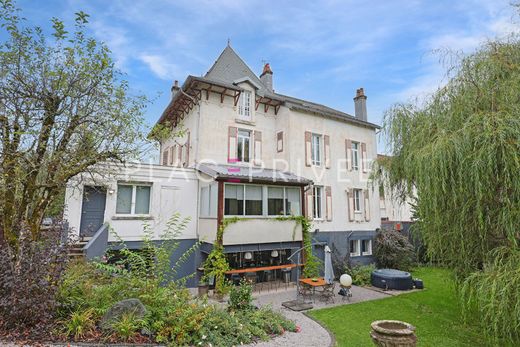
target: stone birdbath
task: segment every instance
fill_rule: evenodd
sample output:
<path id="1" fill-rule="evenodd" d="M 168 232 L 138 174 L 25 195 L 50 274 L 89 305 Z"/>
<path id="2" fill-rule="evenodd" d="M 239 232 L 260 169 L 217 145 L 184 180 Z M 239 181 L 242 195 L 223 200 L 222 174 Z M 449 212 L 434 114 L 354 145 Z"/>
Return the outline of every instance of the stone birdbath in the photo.
<path id="1" fill-rule="evenodd" d="M 416 346 L 417 338 L 415 334 L 415 327 L 405 322 L 394 320 L 379 320 L 371 323 L 372 330 L 370 334 L 373 342 L 376 346 L 385 347 L 412 347 Z"/>

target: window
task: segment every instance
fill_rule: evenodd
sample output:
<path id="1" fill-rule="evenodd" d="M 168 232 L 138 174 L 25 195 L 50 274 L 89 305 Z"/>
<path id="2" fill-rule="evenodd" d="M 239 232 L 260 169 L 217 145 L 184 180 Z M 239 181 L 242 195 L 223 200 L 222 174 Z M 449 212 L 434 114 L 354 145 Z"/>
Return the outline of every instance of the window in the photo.
<path id="1" fill-rule="evenodd" d="M 361 212 L 361 189 L 354 189 L 354 211 L 357 212 Z"/>
<path id="2" fill-rule="evenodd" d="M 149 214 L 150 208 L 151 185 L 140 185 L 118 184 L 117 193 L 116 210 L 116 214 Z"/>
<path id="3" fill-rule="evenodd" d="M 251 136 L 251 132 L 246 130 L 240 130 L 239 128 L 238 133 L 237 158 L 239 162 L 249 162 L 250 160 L 250 148 Z"/>
<path id="4" fill-rule="evenodd" d="M 312 133 L 311 148 L 311 152 L 312 164 L 317 166 L 321 165 L 321 135 L 313 134 Z"/>
<path id="5" fill-rule="evenodd" d="M 323 187 L 319 186 L 314 186 L 313 191 L 314 196 L 313 205 L 313 218 L 316 219 L 321 219 L 323 218 L 322 213 L 322 199 Z"/>
<path id="6" fill-rule="evenodd" d="M 263 200 L 262 187 L 260 186 L 255 186 L 245 185 L 245 215 L 257 216 L 262 215 Z"/>
<path id="7" fill-rule="evenodd" d="M 356 256 L 360 256 L 359 241 L 361 240 L 350 240 L 349 245 L 350 255 L 351 257 Z"/>
<path id="8" fill-rule="evenodd" d="M 354 170 L 358 170 L 359 168 L 359 143 L 357 142 L 352 142 L 352 167 Z"/>
<path id="9" fill-rule="evenodd" d="M 264 186 L 256 185 L 230 184 L 225 184 L 225 197 L 224 215 L 254 216 L 266 216 L 301 215 L 301 192 L 300 188 Z M 201 209 L 203 204 L 201 201 Z"/>
<path id="10" fill-rule="evenodd" d="M 276 187 L 268 187 L 268 215 L 284 215 L 284 188 Z"/>
<path id="11" fill-rule="evenodd" d="M 225 206 L 224 211 L 225 215 L 244 215 L 244 185 L 229 185 L 225 184 Z"/>
<path id="12" fill-rule="evenodd" d="M 251 118 L 251 92 L 249 91 L 242 91 L 239 98 L 239 104 L 238 111 L 240 116 L 246 118 Z"/>
<path id="13" fill-rule="evenodd" d="M 361 243 L 361 254 L 364 255 L 372 255 L 372 241 L 370 240 L 362 240 Z"/>
<path id="14" fill-rule="evenodd" d="M 285 188 L 285 199 L 286 205 L 285 214 L 288 215 L 296 216 L 301 215 L 301 208 L 300 204 L 301 192 L 300 188 Z"/>

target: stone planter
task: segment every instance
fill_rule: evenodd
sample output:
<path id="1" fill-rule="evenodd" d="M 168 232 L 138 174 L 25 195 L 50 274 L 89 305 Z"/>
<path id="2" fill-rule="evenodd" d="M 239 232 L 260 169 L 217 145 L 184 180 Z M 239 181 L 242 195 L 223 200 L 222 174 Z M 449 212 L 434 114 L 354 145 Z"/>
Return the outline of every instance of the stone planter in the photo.
<path id="1" fill-rule="evenodd" d="M 205 283 L 199 283 L 198 286 L 198 296 L 201 297 L 208 294 L 209 290 L 209 284 Z"/>
<path id="2" fill-rule="evenodd" d="M 417 338 L 415 334 L 415 327 L 405 322 L 393 320 L 381 320 L 372 322 L 371 325 L 372 330 L 370 334 L 373 342 L 376 346 L 385 347 L 415 347 Z"/>

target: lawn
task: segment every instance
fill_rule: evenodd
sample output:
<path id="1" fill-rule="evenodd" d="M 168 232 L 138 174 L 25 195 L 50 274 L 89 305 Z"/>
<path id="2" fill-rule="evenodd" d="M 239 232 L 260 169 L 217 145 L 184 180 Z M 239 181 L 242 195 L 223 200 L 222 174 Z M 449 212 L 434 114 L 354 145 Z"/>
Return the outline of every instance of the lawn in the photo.
<path id="1" fill-rule="evenodd" d="M 383 299 L 349 305 L 338 306 L 333 308 L 311 311 L 310 315 L 322 322 L 335 336 L 338 346 L 373 346 L 369 335 L 370 323 L 376 320 L 386 319 L 403 320 L 417 327 L 416 333 L 418 337 L 418 346 L 480 346 L 485 344 L 480 338 L 476 328 L 465 326 L 462 321 L 453 283 L 448 270 L 435 268 L 420 268 L 412 274 L 424 280 L 426 290 Z"/>

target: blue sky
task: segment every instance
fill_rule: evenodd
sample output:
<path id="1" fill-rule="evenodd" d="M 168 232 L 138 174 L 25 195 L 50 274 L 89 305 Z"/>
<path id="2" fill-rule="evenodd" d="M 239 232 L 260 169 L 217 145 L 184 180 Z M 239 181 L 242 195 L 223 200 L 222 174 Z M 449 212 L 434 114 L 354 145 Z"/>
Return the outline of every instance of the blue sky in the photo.
<path id="1" fill-rule="evenodd" d="M 230 39 L 232 46 L 255 72 L 260 73 L 264 61 L 269 62 L 274 72 L 274 89 L 281 93 L 325 104 L 353 114 L 353 98 L 356 88 L 365 87 L 370 122 L 381 124 L 384 110 L 396 102 L 409 100 L 414 97 L 423 97 L 443 83 L 443 67 L 433 49 L 447 49 L 468 53 L 486 39 L 504 35 L 519 28 L 517 10 L 510 6 L 510 0 L 466 1 L 301 1 L 226 1 L 208 0 L 199 1 L 137 0 L 62 0 L 30 1 L 18 1 L 27 19 L 36 24 L 45 25 L 52 16 L 71 22 L 75 11 L 82 10 L 90 14 L 90 28 L 95 37 L 105 42 L 111 48 L 118 67 L 125 72 L 132 88 L 153 98 L 162 93 L 147 110 L 146 120 L 153 125 L 170 99 L 169 92 L 173 79 L 183 81 L 188 74 L 201 75 L 207 71 Z"/>

